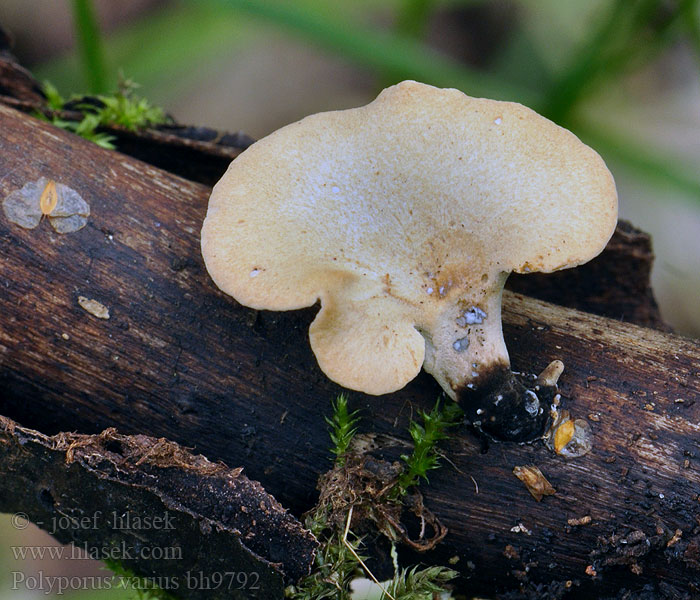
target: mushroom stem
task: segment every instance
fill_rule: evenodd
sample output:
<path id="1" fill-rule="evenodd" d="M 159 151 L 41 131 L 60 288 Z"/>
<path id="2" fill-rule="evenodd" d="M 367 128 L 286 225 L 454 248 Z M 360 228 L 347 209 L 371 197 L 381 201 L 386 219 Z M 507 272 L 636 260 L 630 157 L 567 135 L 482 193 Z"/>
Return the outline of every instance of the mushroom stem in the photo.
<path id="1" fill-rule="evenodd" d="M 510 372 L 510 363 L 502 332 L 501 313 L 502 288 L 506 278 L 504 274 L 496 278 L 495 284 L 471 296 L 456 294 L 446 299 L 446 303 L 438 312 L 432 324 L 421 331 L 426 341 L 424 369 L 435 377 L 447 394 L 455 400 L 463 390 L 474 391 L 482 387 L 498 373 Z"/>
<path id="2" fill-rule="evenodd" d="M 482 290 L 478 296 L 467 299 L 465 295 L 455 294 L 439 312 L 431 327 L 422 332 L 426 340 L 424 369 L 434 376 L 448 395 L 459 403 L 465 412 L 465 418 L 478 430 L 491 438 L 503 441 L 528 442 L 542 437 L 549 427 L 551 419 L 551 406 L 558 391 L 557 381 L 564 368 L 562 361 L 554 360 L 538 377 L 515 374 L 510 370 L 510 363 L 502 332 L 501 319 L 501 306 L 502 288 L 506 278 L 504 274 L 497 278 L 494 286 Z"/>

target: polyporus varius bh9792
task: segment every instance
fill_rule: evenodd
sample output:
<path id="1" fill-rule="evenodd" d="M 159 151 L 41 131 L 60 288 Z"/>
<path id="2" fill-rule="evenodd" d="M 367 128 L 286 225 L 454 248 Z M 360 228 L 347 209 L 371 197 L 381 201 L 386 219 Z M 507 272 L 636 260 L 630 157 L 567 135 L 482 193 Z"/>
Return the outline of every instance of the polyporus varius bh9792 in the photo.
<path id="1" fill-rule="evenodd" d="M 508 273 L 548 272 L 580 265 L 602 251 L 617 223 L 617 195 L 613 179 L 599 155 L 565 130 L 520 104 L 467 97 L 462 92 L 406 81 L 385 90 L 370 105 L 354 109 L 316 114 L 287 126 L 258 141 L 235 159 L 212 193 L 202 232 L 202 253 L 214 283 L 244 305 L 258 309 L 287 310 L 310 306 L 320 299 L 321 309 L 310 328 L 310 343 L 323 372 L 345 387 L 377 395 L 399 390 L 423 368 L 434 376 L 450 397 L 460 401 L 470 419 L 494 437 L 521 441 L 542 435 L 550 411 L 512 375 L 501 326 L 501 295 Z"/>

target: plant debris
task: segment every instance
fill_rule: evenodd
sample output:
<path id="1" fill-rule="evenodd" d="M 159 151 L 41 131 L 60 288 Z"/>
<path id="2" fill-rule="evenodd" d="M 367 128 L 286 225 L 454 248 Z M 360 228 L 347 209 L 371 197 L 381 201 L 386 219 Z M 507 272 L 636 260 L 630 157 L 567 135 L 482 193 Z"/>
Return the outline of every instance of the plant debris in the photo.
<path id="1" fill-rule="evenodd" d="M 34 229 L 39 225 L 43 217 L 47 217 L 55 232 L 63 234 L 70 233 L 80 230 L 85 226 L 90 215 L 90 208 L 88 204 L 74 189 L 50 179 L 42 177 L 36 181 L 26 183 L 21 189 L 11 192 L 3 201 L 3 210 L 8 220 L 26 229 Z"/>
<path id="2" fill-rule="evenodd" d="M 370 521 L 391 540 L 400 541 L 421 552 L 434 548 L 447 535 L 447 529 L 431 511 L 424 506 L 422 494 L 413 486 L 400 499 L 393 493 L 403 471 L 402 465 L 397 462 L 390 462 L 367 455 L 350 455 L 345 456 L 344 464 L 335 467 L 320 478 L 317 486 L 321 493 L 317 504 L 327 515 L 327 522 L 341 528 L 349 510 L 353 508 L 353 520 L 350 527 L 354 530 L 363 530 L 363 522 Z M 402 519 L 405 511 L 415 516 L 421 524 L 419 535 L 413 539 Z"/>
<path id="3" fill-rule="evenodd" d="M 556 494 L 556 491 L 542 473 L 538 467 L 534 466 L 516 466 L 513 470 L 513 474 L 524 483 L 531 495 L 539 502 L 545 496 Z"/>
<path id="4" fill-rule="evenodd" d="M 421 413 L 423 426 L 412 421 L 409 430 L 414 443 L 413 453 L 400 456 L 405 464 L 373 456 L 372 452 L 401 444 L 400 440 L 381 444 L 376 436 L 357 434 L 358 411 L 349 411 L 346 395 L 340 395 L 332 405 L 333 413 L 327 420 L 333 445 L 331 452 L 335 457 L 333 468 L 319 478 L 317 486 L 321 493 L 316 506 L 305 515 L 305 524 L 321 544 L 316 559 L 316 567 L 309 576 L 287 589 L 285 595 L 293 600 L 320 600 L 324 598 L 351 600 L 351 581 L 360 573 L 372 580 L 382 590 L 382 597 L 391 600 L 407 600 L 437 597 L 446 591 L 445 585 L 457 576 L 456 572 L 444 566 L 400 568 L 395 544 L 400 541 L 419 551 L 431 550 L 445 537 L 447 530 L 424 505 L 422 497 L 416 486 L 427 470 L 438 466 L 436 445 L 455 416 L 452 411 L 441 409 L 438 402 L 431 413 Z M 390 540 L 394 571 L 392 579 L 382 585 L 366 564 L 367 557 L 362 556 L 362 534 L 375 534 L 377 530 Z M 419 534 L 413 537 L 403 519 L 405 512 L 410 519 L 418 521 Z"/>
<path id="5" fill-rule="evenodd" d="M 78 304 L 85 310 L 97 318 L 106 320 L 110 318 L 110 313 L 108 308 L 97 300 L 91 299 L 84 296 L 78 296 Z"/>

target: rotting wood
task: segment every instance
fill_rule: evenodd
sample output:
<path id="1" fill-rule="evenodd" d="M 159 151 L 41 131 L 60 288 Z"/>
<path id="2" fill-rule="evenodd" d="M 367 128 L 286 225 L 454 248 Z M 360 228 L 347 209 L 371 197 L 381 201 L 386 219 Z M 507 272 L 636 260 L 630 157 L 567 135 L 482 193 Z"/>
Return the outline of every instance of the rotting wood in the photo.
<path id="1" fill-rule="evenodd" d="M 10 35 L 0 25 L 0 96 L 8 95 L 14 98 L 39 105 L 45 102 L 40 85 L 28 70 L 19 65 L 10 51 L 12 43 Z"/>
<path id="2" fill-rule="evenodd" d="M 0 297 L 0 413 L 46 433 L 73 430 L 93 434 L 113 425 L 123 433 L 144 433 L 177 441 L 212 459 L 240 466 L 297 515 L 314 505 L 316 477 L 330 466 L 324 415 L 339 389 L 320 372 L 307 343 L 307 328 L 317 308 L 285 313 L 256 312 L 239 306 L 215 288 L 207 276 L 198 250 L 198 232 L 205 212 L 208 189 L 93 145 L 0 105 L 0 197 L 43 175 L 75 188 L 92 205 L 89 225 L 77 232 L 60 236 L 44 223 L 34 230 L 23 230 L 0 216 L 0 282 L 4 293 Z M 452 464 L 434 472 L 424 492 L 426 504 L 450 530 L 443 543 L 418 561 L 449 563 L 465 576 L 459 587 L 471 593 L 515 598 L 549 585 L 538 597 L 547 598 L 564 588 L 567 598 L 616 597 L 623 590 L 653 586 L 659 597 L 692 597 L 700 577 L 700 473 L 698 440 L 700 411 L 700 346 L 697 342 L 507 293 L 504 298 L 504 331 L 515 369 L 537 372 L 557 357 L 567 365 L 560 382 L 566 408 L 591 422 L 595 442 L 590 455 L 568 462 L 540 446 L 493 445 L 484 455 L 481 442 L 464 429 L 451 440 L 446 449 Z M 431 378 L 422 374 L 403 390 L 379 399 L 353 393 L 350 407 L 363 410 L 363 426 L 378 433 L 404 437 L 407 421 L 417 408 L 430 409 L 440 390 Z M 537 503 L 512 472 L 513 467 L 536 464 L 558 492 Z M 98 320 L 79 306 L 78 296 L 96 299 L 110 310 L 110 319 Z M 568 520 L 591 516 L 587 525 L 570 526 Z"/>
<path id="3" fill-rule="evenodd" d="M 602 253 L 593 260 L 574 269 L 568 269 L 549 274 L 512 275 L 506 284 L 509 289 L 532 297 L 603 316 L 670 332 L 670 328 L 662 319 L 650 285 L 651 270 L 654 258 L 650 236 L 624 221 L 620 221 L 611 239 Z"/>
<path id="4" fill-rule="evenodd" d="M 240 471 L 195 455 L 173 442 L 141 435 L 123 436 L 111 428 L 95 436 L 65 433 L 49 437 L 0 416 L 0 511 L 26 515 L 64 543 L 74 542 L 88 556 L 111 559 L 173 593 L 188 598 L 281 598 L 286 581 L 294 581 L 309 572 L 318 542 L 256 482 L 251 481 Z"/>
<path id="5" fill-rule="evenodd" d="M 253 139 L 241 132 L 233 133 L 220 132 L 204 127 L 193 127 L 170 123 L 153 128 L 137 131 L 132 131 L 122 126 L 116 125 L 101 127 L 101 131 L 114 137 L 117 148 L 124 153 L 192 180 L 211 185 L 219 179 L 230 162 L 252 143 Z M 56 118 L 66 121 L 81 121 L 85 115 L 80 105 L 95 106 L 101 103 L 100 98 L 88 97 L 70 100 L 65 110 L 56 111 L 48 106 L 40 85 L 26 69 L 19 65 L 7 48 L 7 41 L 3 47 L 3 33 L 0 27 L 0 102 L 31 115 L 42 114 L 48 119 Z"/>

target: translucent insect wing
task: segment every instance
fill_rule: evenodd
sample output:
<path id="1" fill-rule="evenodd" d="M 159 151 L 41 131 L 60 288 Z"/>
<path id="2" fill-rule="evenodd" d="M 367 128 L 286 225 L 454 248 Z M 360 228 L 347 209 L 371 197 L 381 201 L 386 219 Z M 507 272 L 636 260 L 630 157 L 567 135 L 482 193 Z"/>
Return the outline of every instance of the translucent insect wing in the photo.
<path id="1" fill-rule="evenodd" d="M 41 208 L 40 201 L 41 196 L 47 184 L 46 178 L 40 178 L 39 180 L 27 183 L 20 189 L 12 192 L 3 200 L 3 209 L 8 220 L 24 228 L 31 229 L 36 228 L 39 224 L 43 215 Z"/>

